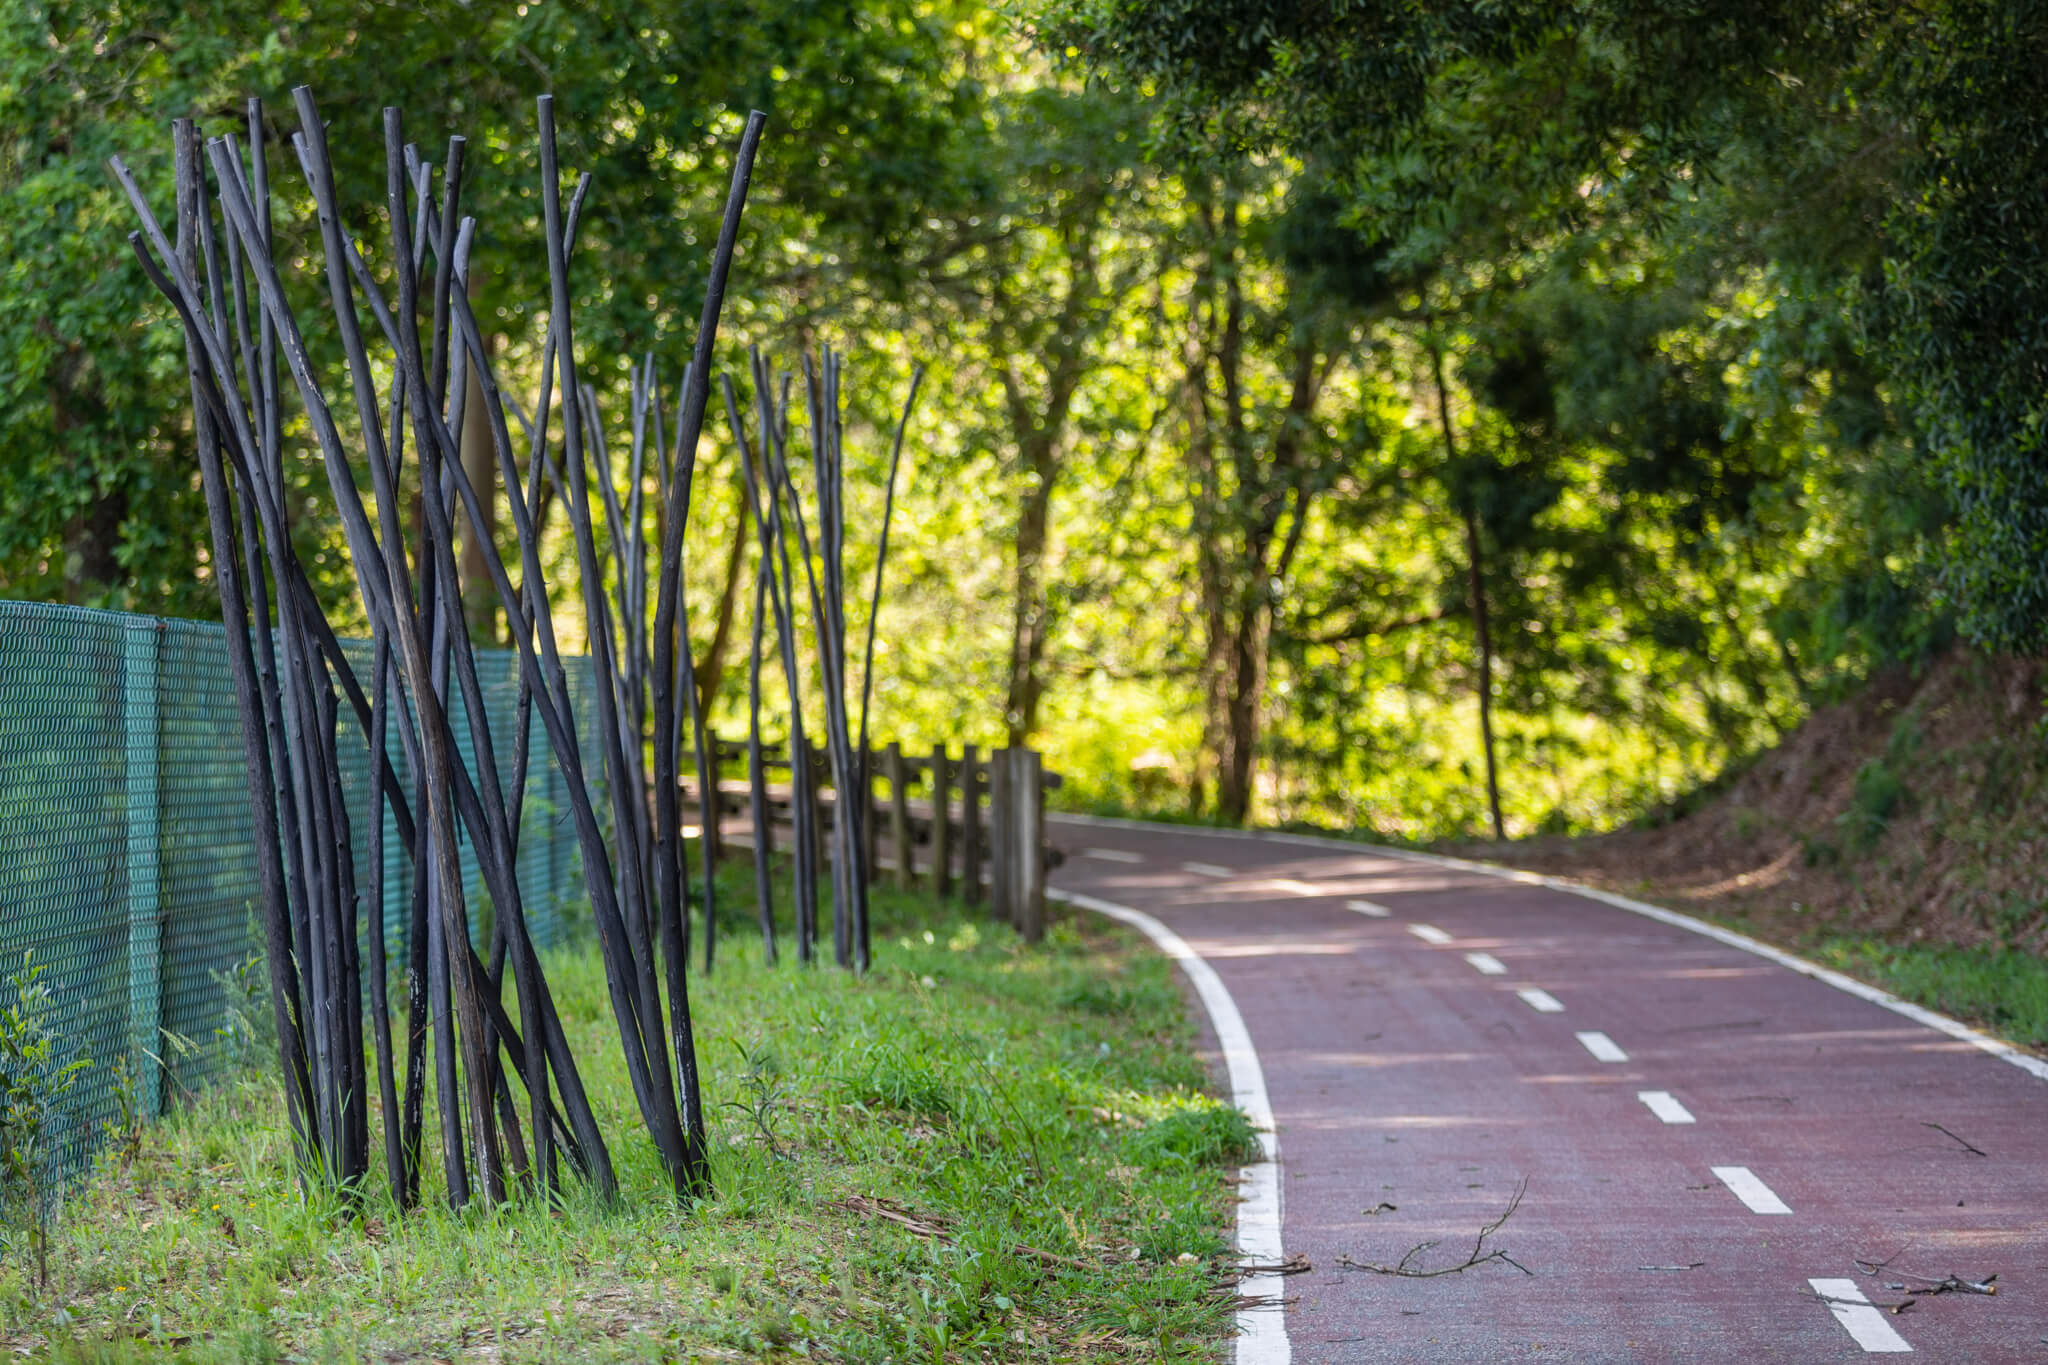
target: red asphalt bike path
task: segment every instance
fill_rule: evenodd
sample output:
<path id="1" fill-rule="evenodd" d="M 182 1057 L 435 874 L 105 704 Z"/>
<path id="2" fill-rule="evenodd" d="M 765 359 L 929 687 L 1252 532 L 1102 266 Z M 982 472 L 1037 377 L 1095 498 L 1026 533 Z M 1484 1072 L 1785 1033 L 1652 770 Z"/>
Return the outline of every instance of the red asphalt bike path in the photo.
<path id="1" fill-rule="evenodd" d="M 1707 937 L 1563 891 L 1377 853 L 1053 816 L 1048 838 L 1068 855 L 1052 885 L 1156 916 L 1209 963 L 1235 1000 L 1263 1066 L 1280 1142 L 1283 1248 L 1314 1266 L 1285 1280 L 1287 1333 L 1294 1362 L 1855 1360 L 1877 1346 L 1949 1362 L 2048 1361 L 2048 1083 L 1989 1053 L 1773 962 Z M 1520 1209 L 1488 1242 L 1533 1273 L 1496 1261 L 1426 1280 L 1343 1268 L 1338 1257 L 1393 1265 L 1416 1243 L 1439 1241 L 1413 1264 L 1428 1270 L 1461 1261 L 1526 1178 Z M 1810 1282 L 1840 1280 L 1880 1306 L 1951 1272 L 1975 1280 L 1996 1273 L 1998 1295 L 1926 1294 L 1902 1315 L 1831 1306 Z M 1756 1213 L 1714 1169 L 1742 1167 L 1790 1212 Z M 1665 1122 L 1640 1093 L 1665 1092 L 1694 1122 Z M 1626 1060 L 1599 1060 L 1579 1033 L 1603 1033 Z M 1545 991 L 1563 1010 L 1539 1012 L 1521 991 Z M 1485 973 L 1466 954 L 1490 954 L 1505 971 Z M 1892 1262 L 1874 1277 L 1859 1270 L 1857 1258 Z M 1384 919 L 1347 907 L 1355 899 L 1385 908 Z M 1414 925 L 1442 931 L 1447 943 L 1418 938 Z"/>

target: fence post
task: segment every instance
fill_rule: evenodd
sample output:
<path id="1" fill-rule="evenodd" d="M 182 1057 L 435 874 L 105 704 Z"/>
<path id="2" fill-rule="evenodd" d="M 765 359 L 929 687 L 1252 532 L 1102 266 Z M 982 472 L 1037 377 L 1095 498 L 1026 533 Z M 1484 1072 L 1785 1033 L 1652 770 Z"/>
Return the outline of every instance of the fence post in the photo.
<path id="1" fill-rule="evenodd" d="M 890 786 L 890 818 L 891 850 L 894 867 L 894 884 L 900 889 L 908 889 L 914 882 L 914 858 L 910 834 L 906 773 L 900 742 L 890 741 L 885 752 L 885 773 Z"/>
<path id="2" fill-rule="evenodd" d="M 158 687 L 162 626 L 153 619 L 133 619 L 125 631 L 123 711 L 126 740 L 126 812 L 129 945 L 129 1065 L 139 1085 L 142 1115 L 151 1119 L 160 1114 L 164 1081 L 159 1042 L 163 1002 L 162 959 L 163 909 L 161 897 L 159 768 L 161 729 Z"/>
<path id="3" fill-rule="evenodd" d="M 930 758 L 931 816 L 931 884 L 934 894 L 942 898 L 950 895 L 952 890 L 951 859 L 952 854 L 950 804 L 951 773 L 947 745 L 941 743 L 936 745 Z"/>
<path id="4" fill-rule="evenodd" d="M 963 748 L 960 776 L 962 799 L 962 898 L 970 904 L 979 903 L 982 893 L 982 866 L 984 854 L 980 805 L 982 786 L 979 754 L 977 745 L 967 744 Z"/>
<path id="5" fill-rule="evenodd" d="M 1006 747 L 991 752 L 988 762 L 989 805 L 987 830 L 990 872 L 989 883 L 991 912 L 998 921 L 1015 924 L 1014 887 L 1011 871 L 1011 842 L 1014 826 L 1011 814 L 1010 749 Z"/>
<path id="6" fill-rule="evenodd" d="M 865 877 L 870 885 L 878 883 L 880 874 L 878 855 L 882 809 L 875 797 L 875 783 L 881 752 L 870 745 L 863 749 L 859 767 L 860 789 L 857 795 L 863 813 L 862 832 Z"/>
<path id="7" fill-rule="evenodd" d="M 708 867 L 715 868 L 722 856 L 722 827 L 723 803 L 720 776 L 719 739 L 715 731 L 707 728 L 706 735 L 709 776 L 708 790 L 700 793 L 700 854 Z"/>
<path id="8" fill-rule="evenodd" d="M 1011 803 L 1015 825 L 1012 847 L 1015 871 L 1015 914 L 1017 927 L 1027 942 L 1037 943 L 1044 937 L 1043 756 L 1033 749 L 1012 749 Z"/>
<path id="9" fill-rule="evenodd" d="M 814 875 L 823 868 L 822 852 L 824 847 L 822 829 L 825 813 L 816 745 L 806 738 L 799 761 L 793 745 L 792 750 L 793 762 L 802 761 L 805 771 L 805 797 L 808 809 L 807 852 Z"/>

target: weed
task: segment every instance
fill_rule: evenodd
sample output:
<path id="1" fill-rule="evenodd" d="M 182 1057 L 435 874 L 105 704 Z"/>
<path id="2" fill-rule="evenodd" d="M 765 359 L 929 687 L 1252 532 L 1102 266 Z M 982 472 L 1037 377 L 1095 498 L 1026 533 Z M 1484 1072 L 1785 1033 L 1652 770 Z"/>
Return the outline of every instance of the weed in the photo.
<path id="1" fill-rule="evenodd" d="M 111 1089 L 116 1111 L 115 1117 L 107 1121 L 108 1154 L 123 1170 L 131 1166 L 141 1153 L 147 1112 L 144 1102 L 143 1086 L 147 1083 L 145 1070 L 139 1070 L 127 1054 L 116 1059 L 111 1076 Z"/>
<path id="2" fill-rule="evenodd" d="M 1809 832 L 1801 832 L 1800 837 L 1803 861 L 1808 867 L 1831 867 L 1840 863 L 1842 856 L 1841 847 L 1825 836 Z"/>
<path id="3" fill-rule="evenodd" d="M 1864 853 L 1874 848 L 1886 831 L 1893 816 L 1907 803 L 1910 794 L 1905 775 L 1919 748 L 1920 736 L 1918 709 L 1909 709 L 1895 725 L 1884 754 L 1865 763 L 1856 773 L 1850 805 L 1836 818 L 1848 853 Z"/>
<path id="4" fill-rule="evenodd" d="M 743 1093 L 741 1098 L 724 1102 L 726 1107 L 738 1110 L 746 1116 L 753 1130 L 771 1154 L 779 1159 L 784 1156 L 777 1139 L 775 1121 L 786 1090 L 773 1049 L 763 1041 L 748 1045 L 735 1040 L 729 1040 L 742 1059 L 743 1068 L 737 1079 Z"/>
<path id="5" fill-rule="evenodd" d="M 47 1287 L 50 1234 L 63 1188 L 59 1141 L 62 1103 L 91 1061 L 83 1057 L 64 1058 L 61 1040 L 48 1023 L 53 1001 L 44 968 L 27 953 L 20 971 L 7 978 L 14 1000 L 0 1016 L 0 1198 L 10 1233 L 24 1240 L 34 1260 L 37 1287 Z"/>
<path id="6" fill-rule="evenodd" d="M 276 1055 L 276 1025 L 269 998 L 268 964 L 262 954 L 251 954 L 226 969 L 214 969 L 209 973 L 221 994 L 223 1022 L 213 1030 L 230 1068 L 239 1069 L 260 1065 Z"/>
<path id="7" fill-rule="evenodd" d="M 1129 1136 L 1124 1143 L 1126 1152 L 1133 1163 L 1151 1167 L 1240 1164 L 1256 1159 L 1260 1150 L 1257 1133 L 1245 1115 L 1235 1107 L 1198 1096 Z"/>

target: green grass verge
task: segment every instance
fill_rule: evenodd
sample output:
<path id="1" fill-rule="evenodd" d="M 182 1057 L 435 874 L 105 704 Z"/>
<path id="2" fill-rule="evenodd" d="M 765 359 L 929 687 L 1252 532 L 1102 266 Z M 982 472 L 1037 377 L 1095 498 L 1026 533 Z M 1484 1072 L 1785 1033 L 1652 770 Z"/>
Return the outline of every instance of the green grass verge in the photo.
<path id="1" fill-rule="evenodd" d="M 528 1202 L 455 1215 L 438 1203 L 400 1218 L 380 1182 L 359 1205 L 298 1191 L 278 1087 L 252 1072 L 189 1099 L 148 1133 L 138 1158 L 104 1167 L 64 1210 L 47 1290 L 31 1290 L 15 1257 L 0 1269 L 0 1317 L 13 1350 L 75 1361 L 425 1360 L 477 1353 L 518 1360 L 828 1359 L 858 1361 L 1220 1360 L 1235 1286 L 1222 1269 L 1236 1164 L 1256 1145 L 1242 1116 L 1208 1094 L 1171 966 L 1135 937 L 1092 919 L 1058 923 L 1037 950 L 959 908 L 878 893 L 875 973 L 861 982 L 840 971 L 761 966 L 757 941 L 734 924 L 717 971 L 691 985 L 710 1105 L 716 1195 L 679 1208 L 632 1110 L 594 949 L 556 954 L 549 976 L 620 1172 L 623 1204 L 606 1210 L 575 1189 L 554 1213 Z M 752 889 L 735 879 L 727 899 L 743 906 Z"/>
<path id="2" fill-rule="evenodd" d="M 1814 961 L 1883 988 L 1907 1000 L 1946 1013 L 2021 1046 L 2048 1049 L 2048 961 L 2017 949 L 1972 948 L 1926 944 L 1898 944 L 1871 937 L 1830 934 L 1796 945 L 1800 952 Z"/>

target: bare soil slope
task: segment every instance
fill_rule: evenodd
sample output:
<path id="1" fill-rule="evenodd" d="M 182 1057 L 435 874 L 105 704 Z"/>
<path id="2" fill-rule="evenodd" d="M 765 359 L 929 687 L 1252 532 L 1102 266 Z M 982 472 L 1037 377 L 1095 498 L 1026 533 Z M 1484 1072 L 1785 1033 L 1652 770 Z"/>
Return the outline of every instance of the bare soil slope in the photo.
<path id="1" fill-rule="evenodd" d="M 1677 908 L 1739 918 L 1762 935 L 1793 943 L 1823 932 L 1853 932 L 1888 939 L 2043 952 L 2048 946 L 2048 717 L 2043 711 L 2043 665 L 1955 649 L 1915 674 L 1900 669 L 1880 676 L 1850 700 L 1816 710 L 1802 727 L 1663 823 L 1590 838 L 1463 844 L 1446 849 L 1646 896 Z"/>

